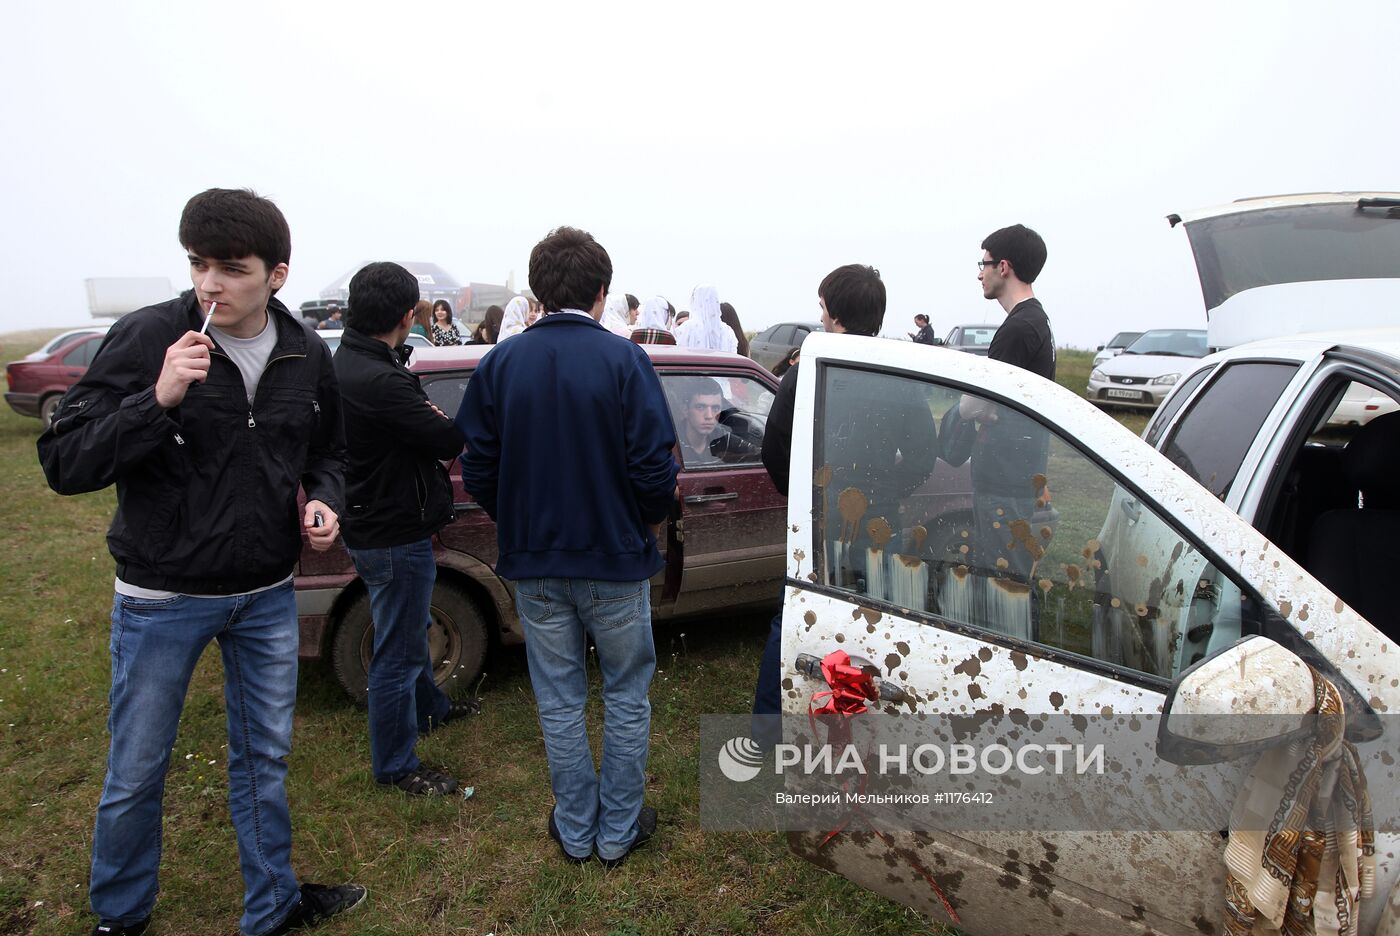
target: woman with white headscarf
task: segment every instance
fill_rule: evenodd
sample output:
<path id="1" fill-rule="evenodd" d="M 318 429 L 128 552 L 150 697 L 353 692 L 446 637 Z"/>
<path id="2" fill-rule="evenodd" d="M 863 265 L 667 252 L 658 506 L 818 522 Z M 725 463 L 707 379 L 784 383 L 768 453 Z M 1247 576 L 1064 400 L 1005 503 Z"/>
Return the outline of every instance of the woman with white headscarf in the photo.
<path id="1" fill-rule="evenodd" d="M 707 285 L 695 286 L 692 293 L 689 318 L 674 331 L 678 345 L 691 348 L 727 351 L 732 353 L 737 351 L 737 342 L 734 332 L 723 322 L 719 299 L 715 287 Z"/>
<path id="2" fill-rule="evenodd" d="M 652 344 L 675 345 L 677 340 L 667 327 L 669 315 L 669 303 L 663 297 L 657 296 L 648 300 L 642 305 L 637 324 L 630 337 L 633 342 L 639 344 Z"/>
<path id="3" fill-rule="evenodd" d="M 505 308 L 498 338 L 498 343 L 523 332 L 527 327 L 530 308 L 529 300 L 522 296 L 513 297 Z"/>
<path id="4" fill-rule="evenodd" d="M 607 297 L 600 323 L 611 332 L 625 338 L 630 337 L 632 329 L 628 322 L 629 310 L 624 293 L 612 293 Z"/>

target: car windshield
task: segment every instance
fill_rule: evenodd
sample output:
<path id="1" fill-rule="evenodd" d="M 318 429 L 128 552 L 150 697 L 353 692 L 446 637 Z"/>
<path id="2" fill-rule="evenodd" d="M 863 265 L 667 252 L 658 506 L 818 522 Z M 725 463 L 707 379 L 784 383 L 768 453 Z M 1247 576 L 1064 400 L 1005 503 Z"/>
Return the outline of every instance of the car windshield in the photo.
<path id="1" fill-rule="evenodd" d="M 1142 333 L 1134 332 L 1123 332 L 1118 334 L 1105 346 L 1108 348 L 1114 348 L 1119 349 L 1126 348 L 1139 338 Z"/>
<path id="2" fill-rule="evenodd" d="M 1144 333 L 1123 351 L 1123 355 L 1143 355 L 1147 354 L 1199 358 L 1207 354 L 1206 335 L 1205 330 L 1155 330 Z"/>
<path id="3" fill-rule="evenodd" d="M 985 346 L 990 344 L 997 330 L 993 325 L 986 327 L 964 327 L 959 344 L 966 346 Z"/>

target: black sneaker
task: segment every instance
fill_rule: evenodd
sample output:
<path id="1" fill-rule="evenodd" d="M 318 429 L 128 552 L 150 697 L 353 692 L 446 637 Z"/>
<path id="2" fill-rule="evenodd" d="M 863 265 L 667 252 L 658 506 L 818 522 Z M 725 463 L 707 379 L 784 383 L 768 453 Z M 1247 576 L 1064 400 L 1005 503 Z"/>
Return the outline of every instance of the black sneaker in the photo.
<path id="1" fill-rule="evenodd" d="M 125 925 L 114 923 L 103 922 L 98 924 L 93 931 L 92 936 L 141 936 L 148 928 L 151 920 L 149 916 L 143 920 L 135 923 Z"/>
<path id="2" fill-rule="evenodd" d="M 621 865 L 632 852 L 641 847 L 652 838 L 656 831 L 658 819 L 657 813 L 654 808 L 642 806 L 640 810 L 637 821 L 639 832 L 625 853 L 617 858 L 609 859 L 599 856 L 599 860 L 605 868 L 612 869 Z"/>
<path id="3" fill-rule="evenodd" d="M 354 884 L 326 886 L 303 882 L 300 888 L 301 900 L 283 922 L 266 936 L 280 936 L 295 929 L 314 927 L 331 917 L 354 908 L 366 899 L 367 891 L 364 887 Z"/>
<path id="4" fill-rule="evenodd" d="M 581 857 L 575 856 L 567 852 L 564 847 L 560 833 L 557 826 L 553 809 L 551 809 L 548 824 L 548 831 L 549 837 L 557 843 L 561 853 L 566 860 L 573 863 L 582 865 L 586 863 L 592 858 L 592 854 Z"/>
<path id="5" fill-rule="evenodd" d="M 482 709 L 481 700 L 473 697 L 473 699 L 451 701 L 448 710 L 441 719 L 441 724 L 446 725 L 454 721 L 480 714 Z"/>

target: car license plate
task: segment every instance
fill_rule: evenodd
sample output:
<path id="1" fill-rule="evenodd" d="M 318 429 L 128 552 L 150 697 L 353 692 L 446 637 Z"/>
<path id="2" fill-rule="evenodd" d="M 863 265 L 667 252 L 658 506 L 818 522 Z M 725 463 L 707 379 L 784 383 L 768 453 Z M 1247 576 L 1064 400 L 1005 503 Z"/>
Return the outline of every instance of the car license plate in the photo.
<path id="1" fill-rule="evenodd" d="M 1110 398 L 1123 399 L 1140 400 L 1144 397 L 1142 391 L 1112 388 L 1106 389 L 1106 396 Z"/>

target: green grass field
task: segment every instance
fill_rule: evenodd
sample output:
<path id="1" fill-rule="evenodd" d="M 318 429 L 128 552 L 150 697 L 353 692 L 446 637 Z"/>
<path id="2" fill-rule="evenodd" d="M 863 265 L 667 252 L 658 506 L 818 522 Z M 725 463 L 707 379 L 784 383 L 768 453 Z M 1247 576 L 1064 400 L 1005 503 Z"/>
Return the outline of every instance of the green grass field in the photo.
<path id="1" fill-rule="evenodd" d="M 414 801 L 373 785 L 364 715 L 347 702 L 323 665 L 302 669 L 289 786 L 295 829 L 294 861 L 303 878 L 319 881 L 357 880 L 372 893 L 366 906 L 320 930 L 331 934 L 564 933 L 572 934 L 725 933 L 922 934 L 939 929 L 923 917 L 793 857 L 777 833 L 708 834 L 699 827 L 697 777 L 698 714 L 747 711 L 766 626 L 764 615 L 657 627 L 659 669 L 652 691 L 654 713 L 648 799 L 662 814 L 659 838 L 615 872 L 563 863 L 543 830 L 551 800 L 546 762 L 521 651 L 497 653 L 482 691 L 486 713 L 423 741 L 419 752 L 477 789 L 472 800 Z M 87 874 L 92 821 L 104 774 L 109 621 L 113 568 L 103 537 L 115 500 L 111 491 L 63 499 L 47 490 L 34 452 L 40 424 L 0 411 L 0 491 L 10 531 L 0 554 L 0 934 L 88 933 Z M 166 787 L 162 888 L 151 934 L 234 932 L 243 891 L 226 803 L 225 738 L 219 657 L 212 647 L 198 666 L 188 697 Z M 52 333 L 0 336 L 0 361 L 18 358 Z M 1072 352 L 1061 357 L 1061 382 L 1082 391 L 1089 356 Z M 599 724 L 595 678 L 594 727 Z"/>

